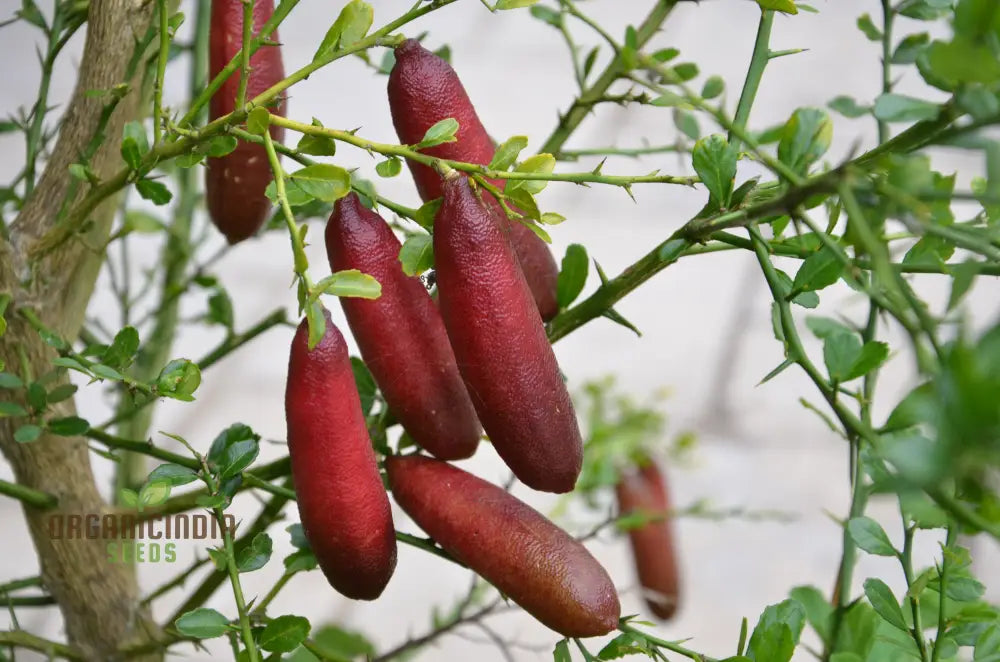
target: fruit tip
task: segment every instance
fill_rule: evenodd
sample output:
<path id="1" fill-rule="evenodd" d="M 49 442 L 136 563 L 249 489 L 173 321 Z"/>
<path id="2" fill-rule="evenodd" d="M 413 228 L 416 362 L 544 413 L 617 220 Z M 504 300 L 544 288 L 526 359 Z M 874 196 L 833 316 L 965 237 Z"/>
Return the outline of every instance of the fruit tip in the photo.
<path id="1" fill-rule="evenodd" d="M 400 55 L 404 55 L 424 49 L 418 40 L 411 38 L 407 38 L 398 45 L 395 49 L 395 53 L 397 57 Z"/>

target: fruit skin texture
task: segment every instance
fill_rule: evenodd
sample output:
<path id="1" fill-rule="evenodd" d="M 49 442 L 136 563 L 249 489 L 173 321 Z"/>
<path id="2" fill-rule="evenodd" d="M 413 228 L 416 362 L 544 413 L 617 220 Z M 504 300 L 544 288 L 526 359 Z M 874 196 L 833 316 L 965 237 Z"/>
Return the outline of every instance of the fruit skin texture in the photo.
<path id="1" fill-rule="evenodd" d="M 459 122 L 456 141 L 421 150 L 425 154 L 445 159 L 488 165 L 494 156 L 495 148 L 455 71 L 445 60 L 424 48 L 415 39 L 408 39 L 395 50 L 396 63 L 389 77 L 388 94 L 393 122 L 400 141 L 407 144 L 418 144 L 428 129 L 439 121 L 451 117 Z M 547 245 L 529 228 L 517 221 L 509 221 L 497 203 L 495 208 L 509 230 L 512 244 L 543 319 L 547 321 L 558 313 L 557 292 L 558 267 Z M 428 201 L 442 196 L 442 178 L 430 167 L 407 160 L 422 200 Z M 492 180 L 493 184 L 503 189 L 504 181 Z"/>
<path id="2" fill-rule="evenodd" d="M 394 415 L 419 445 L 440 459 L 460 459 L 469 457 L 476 451 L 481 430 L 474 407 L 459 373 L 438 308 L 419 279 L 405 275 L 399 260 L 400 243 L 388 225 L 379 215 L 363 206 L 355 193 L 337 201 L 326 228 L 327 254 L 333 271 L 357 269 L 374 277 L 381 285 L 381 296 L 375 300 L 347 297 L 339 299 L 365 361 Z"/>
<path id="3" fill-rule="evenodd" d="M 421 528 L 448 552 L 490 582 L 544 625 L 568 638 L 605 635 L 617 626 L 621 608 L 613 583 L 604 569 L 585 547 L 539 513 L 499 487 L 446 463 L 420 456 L 387 457 L 386 467 L 395 500 Z"/>
<path id="4" fill-rule="evenodd" d="M 488 207 L 472 192 L 467 178 L 455 173 L 444 181 L 444 199 L 435 220 L 434 247 L 440 311 L 463 378 L 483 426 L 501 457 L 520 480 L 533 489 L 560 493 L 572 490 L 582 466 L 582 442 L 574 410 L 540 317 L 508 240 Z"/>
<path id="5" fill-rule="evenodd" d="M 679 595 L 679 573 L 676 559 L 670 519 L 662 519 L 628 530 L 636 570 L 649 608 L 660 620 L 669 620 L 676 611 Z M 670 502 L 663 475 L 656 464 L 650 461 L 634 470 L 624 473 L 616 488 L 620 514 L 625 515 L 635 512 L 664 513 L 670 510 Z"/>
<path id="6" fill-rule="evenodd" d="M 206 178 L 206 200 L 211 220 L 232 245 L 252 236 L 266 220 L 271 204 L 264 192 L 273 177 L 264 146 L 240 141 L 234 151 L 222 157 L 207 159 Z M 241 0 L 212 0 L 209 52 L 209 78 L 213 79 L 242 47 L 243 4 Z M 247 84 L 247 100 L 252 99 L 285 77 L 280 46 L 262 46 L 250 59 L 251 69 Z M 212 120 L 232 112 L 235 108 L 241 74 L 238 69 L 228 78 L 210 100 L 210 116 Z M 257 34 L 273 13 L 273 0 L 253 0 L 253 35 Z M 284 128 L 272 125 L 269 130 L 272 140 L 279 143 L 284 137 Z M 285 116 L 286 109 L 283 101 L 272 113 Z M 277 41 L 278 37 L 275 30 L 270 39 Z"/>
<path id="7" fill-rule="evenodd" d="M 292 473 L 302 525 L 321 568 L 333 588 L 349 598 L 373 600 L 381 594 L 393 573 L 396 562 L 396 544 L 390 506 L 379 472 L 362 411 L 344 338 L 326 313 L 326 334 L 311 353 L 308 349 L 308 328 L 305 319 L 299 326 L 292 342 L 285 402 Z"/>

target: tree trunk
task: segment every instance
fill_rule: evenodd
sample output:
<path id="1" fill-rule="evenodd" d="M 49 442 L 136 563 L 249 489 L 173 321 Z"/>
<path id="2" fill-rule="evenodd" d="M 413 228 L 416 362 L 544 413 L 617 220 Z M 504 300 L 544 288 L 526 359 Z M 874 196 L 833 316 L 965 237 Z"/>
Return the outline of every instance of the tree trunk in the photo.
<path id="1" fill-rule="evenodd" d="M 9 243 L 0 242 L 0 292 L 13 296 L 7 312 L 8 330 L 0 339 L 0 354 L 10 371 L 35 379 L 50 371 L 54 352 L 17 312 L 30 307 L 46 325 L 70 341 L 77 337 L 104 255 L 100 249 L 108 237 L 117 204 L 113 198 L 107 200 L 93 213 L 89 227 L 40 259 L 29 260 L 30 251 L 41 236 L 55 226 L 70 184 L 69 169 L 98 131 L 107 95 L 87 95 L 87 91 L 108 90 L 128 81 L 126 71 L 136 43 L 148 29 L 154 3 L 141 0 L 90 0 L 86 39 L 75 92 L 62 121 L 60 135 L 39 184 L 11 226 Z M 85 440 L 44 435 L 35 442 L 19 445 L 12 436 L 23 420 L 0 418 L 0 449 L 12 465 L 18 483 L 53 494 L 60 501 L 54 511 L 41 511 L 26 506 L 25 513 L 40 562 L 43 581 L 62 609 L 69 641 L 78 648 L 86 659 L 104 660 L 116 658 L 116 650 L 125 642 L 148 638 L 154 628 L 138 603 L 138 590 L 134 566 L 108 561 L 103 540 L 57 539 L 49 534 L 48 523 L 52 513 L 81 514 L 106 512 L 107 507 L 96 489 Z M 114 110 L 104 130 L 105 140 L 89 163 L 92 170 L 103 179 L 123 166 L 118 150 L 123 127 L 138 112 L 140 92 L 135 84 Z M 76 412 L 71 400 L 56 405 L 52 416 L 66 416 Z M 64 374 L 56 383 L 68 381 Z"/>

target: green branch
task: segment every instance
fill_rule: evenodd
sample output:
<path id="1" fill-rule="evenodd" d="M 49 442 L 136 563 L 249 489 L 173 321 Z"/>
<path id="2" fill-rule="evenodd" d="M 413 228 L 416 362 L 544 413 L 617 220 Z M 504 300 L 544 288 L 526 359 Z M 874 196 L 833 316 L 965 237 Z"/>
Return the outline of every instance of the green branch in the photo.
<path id="1" fill-rule="evenodd" d="M 591 107 L 604 96 L 613 83 L 619 80 L 625 71 L 624 63 L 620 55 L 616 53 L 613 58 L 591 87 L 581 93 L 564 113 L 560 114 L 558 124 L 538 152 L 555 154 L 561 151 L 562 147 L 590 111 Z M 641 48 L 655 35 L 676 5 L 679 0 L 656 0 L 654 7 L 636 30 L 637 48 Z"/>
<path id="2" fill-rule="evenodd" d="M 439 158 L 424 154 L 410 146 L 375 142 L 358 136 L 352 132 L 316 126 L 286 119 L 272 114 L 269 122 L 303 134 L 330 138 L 368 151 L 407 159 L 440 170 L 442 165 L 460 171 L 493 179 L 524 181 L 568 182 L 580 184 L 597 183 L 625 187 L 635 184 L 647 183 L 676 184 L 690 186 L 699 181 L 697 177 L 660 175 L 628 176 L 614 176 L 598 174 L 594 172 L 572 173 L 550 173 L 507 171 L 492 170 L 483 165 Z"/>
<path id="3" fill-rule="evenodd" d="M 52 657 L 59 657 L 75 661 L 86 662 L 87 657 L 75 647 L 41 638 L 22 630 L 6 631 L 0 631 L 0 646 L 10 646 L 34 651 Z"/>
<path id="4" fill-rule="evenodd" d="M 27 506 L 42 509 L 49 509 L 55 507 L 58 503 L 58 499 L 53 495 L 18 484 L 0 480 L 0 495 L 7 496 L 19 500 Z"/>

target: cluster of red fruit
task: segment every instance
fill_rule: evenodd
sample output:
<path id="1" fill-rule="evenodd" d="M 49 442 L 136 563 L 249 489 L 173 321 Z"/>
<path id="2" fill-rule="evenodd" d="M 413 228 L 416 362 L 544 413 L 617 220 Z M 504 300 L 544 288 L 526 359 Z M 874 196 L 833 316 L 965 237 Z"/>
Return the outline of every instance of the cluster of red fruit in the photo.
<path id="1" fill-rule="evenodd" d="M 408 163 L 423 200 L 443 199 L 434 221 L 433 242 L 438 288 L 436 303 L 419 278 L 405 275 L 399 260 L 401 245 L 387 223 L 352 193 L 336 202 L 325 233 L 327 253 L 333 271 L 358 269 L 381 283 L 379 299 L 341 298 L 343 310 L 364 359 L 394 416 L 419 446 L 436 457 L 391 455 L 383 462 L 394 499 L 444 550 L 479 574 L 540 621 L 566 637 L 603 635 L 616 627 L 621 612 L 617 592 L 606 571 L 582 544 L 508 492 L 446 462 L 473 456 L 483 430 L 516 477 L 533 489 L 560 493 L 572 491 L 582 466 L 582 441 L 573 408 L 543 324 L 556 314 L 557 267 L 545 243 L 523 224 L 509 219 L 494 198 L 474 192 L 467 177 L 455 171 L 443 178 L 427 165 Z M 345 341 L 327 314 L 325 335 L 311 351 L 304 319 L 292 342 L 285 403 L 292 471 L 303 528 L 324 574 L 335 589 L 352 599 L 376 599 L 384 590 L 396 566 L 396 541 L 390 506 L 366 425 Z M 402 144 L 418 144 L 430 127 L 448 117 L 459 121 L 456 141 L 424 150 L 435 157 L 487 165 L 495 148 L 451 65 L 412 39 L 398 46 L 387 89 L 392 118 Z M 208 163 L 207 195 L 212 220 L 234 244 L 255 233 L 270 208 L 263 191 L 272 176 L 261 146 L 242 142 L 235 152 Z M 660 519 L 631 530 L 640 579 L 654 613 L 665 619 L 673 613 L 678 580 L 668 524 Z M 663 512 L 669 507 L 661 476 L 653 464 L 625 476 L 617 488 L 621 510 Z M 216 74 L 240 48 L 242 1 L 214 0 L 211 68 Z M 279 47 L 263 47 L 251 58 L 248 97 L 284 78 Z M 213 99 L 211 110 L 215 118 L 233 110 L 238 76 L 232 76 Z M 270 17 L 271 0 L 255 2 L 255 31 Z M 272 126 L 272 139 L 281 140 L 281 131 Z"/>

